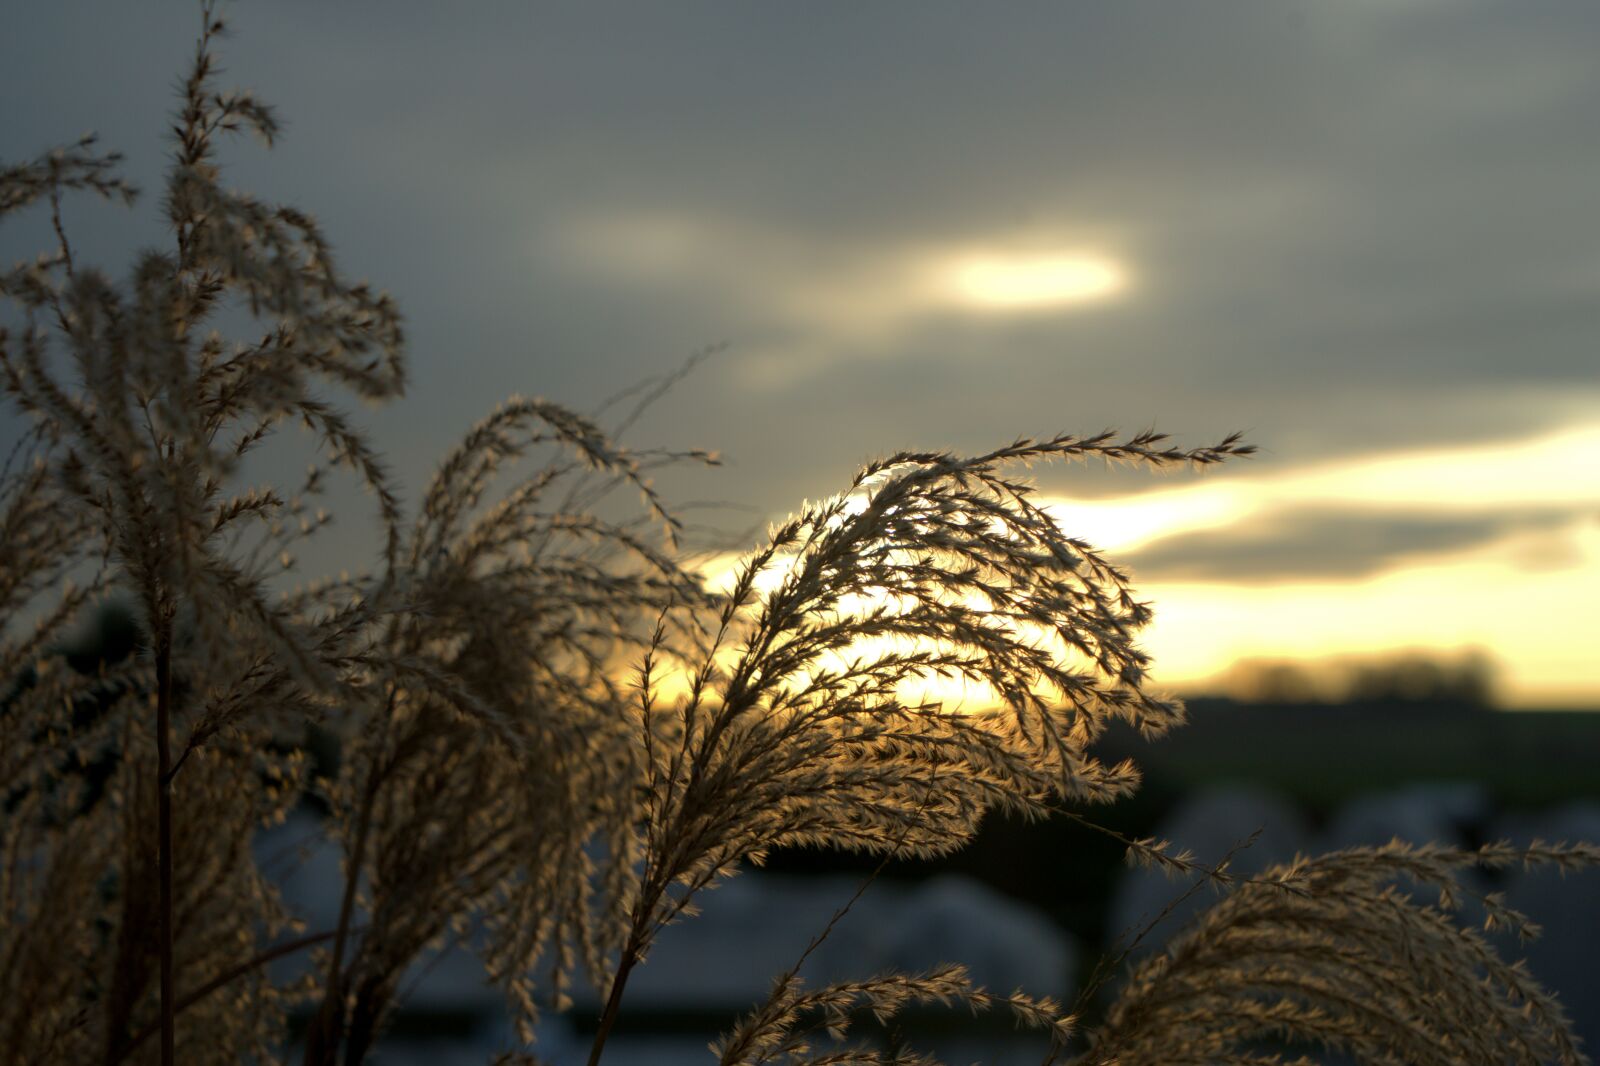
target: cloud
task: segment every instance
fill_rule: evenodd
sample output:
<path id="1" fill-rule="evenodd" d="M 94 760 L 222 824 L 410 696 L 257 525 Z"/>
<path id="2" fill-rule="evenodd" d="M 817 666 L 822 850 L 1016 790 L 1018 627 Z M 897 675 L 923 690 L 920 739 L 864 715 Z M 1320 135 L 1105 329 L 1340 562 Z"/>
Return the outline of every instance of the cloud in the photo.
<path id="1" fill-rule="evenodd" d="M 1591 134 L 1600 106 L 1600 5 L 1365 2 L 1321 5 L 1034 5 L 999 20 L 970 5 L 928 3 L 913 16 L 867 5 L 810 11 L 690 2 L 659 11 L 608 5 L 501 5 L 476 18 L 425 6 L 286 3 L 267 18 L 241 7 L 223 57 L 231 76 L 279 105 L 290 126 L 274 153 L 229 149 L 229 174 L 250 190 L 292 201 L 324 217 L 346 268 L 396 292 L 412 326 L 415 393 L 429 404 L 423 421 L 405 404 L 376 417 L 394 443 L 396 467 L 419 479 L 458 427 L 511 391 L 538 392 L 584 406 L 722 339 L 730 352 L 638 427 L 637 440 L 718 446 L 733 462 L 713 492 L 775 513 L 839 485 L 859 460 L 901 445 L 979 450 L 1024 433 L 1158 425 L 1190 443 L 1241 427 L 1269 451 L 1257 468 L 1529 435 L 1591 415 L 1600 396 L 1593 343 L 1600 332 L 1600 140 Z M 104 3 L 26 6 L 7 26 L 0 95 L 29 101 L 7 129 L 5 155 L 16 158 L 93 124 L 130 155 L 137 181 L 156 189 L 171 81 L 192 42 L 192 12 L 148 14 Z M 1096 303 L 983 313 L 951 293 L 949 267 L 963 256 L 1099 257 L 1128 277 L 1121 297 Z M 1122 495 L 1144 486 L 1136 474 L 1097 472 L 1081 486 L 1044 471 L 1059 492 Z M 72 218 L 96 239 L 162 237 L 72 204 Z M 37 249 L 7 228 L 12 258 Z M 1481 492 L 1508 488 L 1485 474 Z"/>
<path id="2" fill-rule="evenodd" d="M 1507 700 L 1514 705 L 1592 705 L 1598 693 L 1593 666 L 1594 603 L 1600 596 L 1600 513 L 1594 474 L 1600 467 L 1600 422 L 1592 414 L 1577 426 L 1516 440 L 1347 458 L 1283 469 L 1239 467 L 1232 473 L 1130 496 L 1045 501 L 1066 529 L 1106 548 L 1110 558 L 1131 564 L 1140 594 L 1157 605 L 1156 623 L 1145 640 L 1164 680 L 1176 684 L 1201 680 L 1231 661 L 1252 656 L 1295 657 L 1378 653 L 1393 647 L 1484 647 L 1505 667 Z"/>
<path id="3" fill-rule="evenodd" d="M 691 300 L 715 291 L 741 324 L 768 338 L 734 360 L 745 383 L 764 390 L 787 388 L 803 377 L 828 373 L 850 353 L 917 362 L 918 348 L 907 341 L 925 324 L 993 316 L 1077 313 L 1126 296 L 1134 281 L 1129 265 L 1074 236 L 1029 235 L 1028 239 L 907 240 L 871 244 L 789 230 L 733 218 L 665 212 L 613 213 L 570 220 L 560 237 L 566 264 L 600 284 Z"/>
<path id="4" fill-rule="evenodd" d="M 1177 581 L 1252 584 L 1297 581 L 1350 581 L 1408 564 L 1426 563 L 1466 548 L 1490 544 L 1518 531 L 1556 531 L 1576 517 L 1572 512 L 1543 512 L 1531 515 L 1492 511 L 1469 516 L 1412 511 L 1312 509 L 1273 513 L 1238 527 L 1167 536 L 1121 557 L 1140 581 Z M 1577 561 L 1561 547 L 1566 543 L 1557 536 L 1530 565 L 1575 565 Z"/>
<path id="5" fill-rule="evenodd" d="M 1573 564 L 1561 569 L 1528 570 L 1523 557 L 1529 549 L 1542 555 L 1546 531 L 1518 533 L 1437 559 L 1390 569 L 1361 579 L 1333 582 L 1285 579 L 1275 583 L 1250 584 L 1156 580 L 1141 584 L 1140 591 L 1156 603 L 1156 619 L 1143 644 L 1156 661 L 1158 678 L 1174 684 L 1203 680 L 1230 662 L 1252 657 L 1311 658 L 1335 655 L 1371 655 L 1402 647 L 1436 651 L 1472 647 L 1484 648 L 1504 669 L 1504 695 L 1509 706 L 1593 706 L 1597 693 L 1593 661 L 1594 604 L 1600 597 L 1600 523 L 1581 520 L 1562 530 Z"/>
<path id="6" fill-rule="evenodd" d="M 971 305 L 997 312 L 1070 306 L 1114 297 L 1127 288 L 1129 281 L 1125 266 L 1093 253 L 1057 253 L 1049 254 L 976 254 L 957 258 L 949 264 L 950 290 Z"/>
<path id="7" fill-rule="evenodd" d="M 1439 522 L 1435 535 L 1448 537 L 1448 521 L 1505 523 L 1507 528 L 1548 515 L 1585 513 L 1596 508 L 1593 472 L 1600 467 L 1600 412 L 1591 412 L 1588 419 L 1557 431 L 1524 438 L 1440 448 L 1420 448 L 1274 468 L 1238 463 L 1179 485 L 1131 495 L 1086 499 L 1047 497 L 1042 501 L 1068 531 L 1108 550 L 1143 550 L 1165 538 L 1206 534 L 1252 536 L 1280 526 L 1286 529 L 1343 513 L 1353 520 Z"/>

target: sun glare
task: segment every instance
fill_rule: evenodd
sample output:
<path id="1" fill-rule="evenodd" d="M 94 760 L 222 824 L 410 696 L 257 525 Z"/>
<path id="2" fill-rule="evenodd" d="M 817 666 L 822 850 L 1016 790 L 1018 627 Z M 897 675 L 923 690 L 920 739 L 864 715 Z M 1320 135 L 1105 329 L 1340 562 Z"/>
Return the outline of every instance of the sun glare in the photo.
<path id="1" fill-rule="evenodd" d="M 1596 684 L 1589 641 L 1556 638 L 1559 634 L 1592 634 L 1600 591 L 1600 526 L 1579 510 L 1556 534 L 1572 557 L 1561 567 L 1528 567 L 1526 560 L 1549 554 L 1537 531 L 1511 532 L 1478 547 L 1420 557 L 1354 582 L 1286 581 L 1263 587 L 1212 581 L 1138 581 L 1139 592 L 1159 605 L 1154 626 L 1145 637 L 1166 684 L 1191 684 L 1212 677 L 1234 660 L 1253 655 L 1284 657 L 1376 653 L 1394 647 L 1492 647 L 1504 668 L 1505 695 L 1512 706 L 1591 704 Z M 1600 430 L 1591 424 L 1519 441 L 1387 453 L 1278 470 L 1245 468 L 1195 483 L 1120 497 L 1093 499 L 1042 497 L 1038 500 L 1067 533 L 1107 552 L 1114 561 L 1163 537 L 1237 527 L 1300 507 L 1403 508 L 1409 512 L 1447 514 L 1486 508 L 1569 508 L 1593 499 L 1593 471 L 1600 468 Z M 995 702 L 986 685 L 929 676 L 904 687 L 903 699 L 938 699 L 953 708 L 977 709 Z M 731 589 L 742 558 L 724 554 L 702 569 L 708 588 Z M 757 576 L 756 590 L 767 595 L 781 583 L 795 560 L 787 557 Z M 885 652 L 893 642 L 881 640 L 854 645 L 827 664 L 835 668 L 847 657 Z M 868 611 L 890 600 L 868 595 L 840 605 L 848 611 Z"/>
<path id="2" fill-rule="evenodd" d="M 897 697 L 909 705 L 931 702 L 941 703 L 948 711 L 964 713 L 996 706 L 999 697 L 988 684 L 969 678 L 925 673 L 900 683 Z M 852 660 L 911 650 L 934 650 L 939 646 L 933 641 L 909 637 L 873 637 L 859 639 L 845 648 L 822 655 L 817 665 L 824 670 L 846 669 Z M 729 553 L 709 558 L 699 568 L 706 589 L 723 594 L 731 593 L 744 569 L 749 556 Z M 762 597 L 774 593 L 800 562 L 798 555 L 781 556 L 754 577 L 751 585 Z M 846 614 L 865 614 L 877 609 L 902 607 L 906 604 L 882 590 L 842 597 L 837 609 Z M 657 691 L 668 699 L 678 698 L 688 691 L 688 677 L 682 673 L 658 678 Z M 729 645 L 718 659 L 724 668 L 731 668 L 737 656 L 737 648 Z M 986 602 L 971 596 L 962 598 L 969 607 L 983 610 Z M 867 503 L 863 497 L 848 501 L 855 511 Z"/>
<path id="3" fill-rule="evenodd" d="M 1551 553 L 1538 530 L 1508 532 L 1479 547 L 1420 556 L 1358 581 L 1285 581 L 1262 587 L 1208 581 L 1138 582 L 1139 592 L 1160 606 L 1146 641 L 1166 682 L 1189 683 L 1212 677 L 1229 663 L 1245 656 L 1295 657 L 1377 653 L 1391 647 L 1492 647 L 1505 672 L 1505 697 L 1514 706 L 1592 705 L 1596 686 L 1592 642 L 1600 591 L 1600 529 L 1582 507 L 1594 500 L 1594 471 L 1600 468 L 1600 427 L 1588 424 L 1518 441 L 1389 453 L 1275 471 L 1242 469 L 1197 483 L 1117 498 L 1042 500 L 1066 532 L 1109 552 L 1112 558 L 1165 537 L 1245 525 L 1267 516 L 1305 507 L 1447 515 L 1461 512 L 1567 510 L 1573 517 L 1553 535 L 1568 553 L 1562 566 L 1528 566 Z"/>
<path id="4" fill-rule="evenodd" d="M 1160 605 L 1144 644 L 1155 657 L 1162 682 L 1180 684 L 1205 680 L 1232 662 L 1245 657 L 1308 659 L 1343 654 L 1378 654 L 1396 647 L 1488 647 L 1503 670 L 1504 697 L 1509 706 L 1592 706 L 1595 692 L 1593 634 L 1600 589 L 1600 530 L 1591 522 L 1576 522 L 1565 534 L 1581 562 L 1566 568 L 1531 572 L 1518 564 L 1515 538 L 1344 584 L 1288 583 L 1251 587 L 1209 583 L 1146 583 L 1139 590 Z"/>
<path id="5" fill-rule="evenodd" d="M 1125 270 L 1107 258 L 1085 254 L 1029 255 L 994 255 L 968 256 L 956 261 L 951 268 L 951 279 L 958 294 L 969 304 L 992 310 L 1017 310 L 1096 301 L 1112 297 L 1127 286 Z"/>
<path id="6" fill-rule="evenodd" d="M 1190 532 L 1233 524 L 1260 504 L 1245 486 L 1212 483 L 1181 489 L 1122 498 L 1047 501 L 1044 506 L 1065 532 L 1103 550 L 1127 551 L 1178 531 Z"/>
<path id="7" fill-rule="evenodd" d="M 1067 532 L 1105 550 L 1128 551 L 1167 536 L 1235 525 L 1272 510 L 1309 506 L 1338 507 L 1353 510 L 1392 508 L 1445 514 L 1494 508 L 1565 507 L 1593 500 L 1593 471 L 1600 468 L 1600 427 L 1586 425 L 1520 441 L 1406 451 L 1258 473 L 1245 466 L 1196 483 L 1118 497 L 1092 499 L 1048 498 L 1042 502 Z"/>

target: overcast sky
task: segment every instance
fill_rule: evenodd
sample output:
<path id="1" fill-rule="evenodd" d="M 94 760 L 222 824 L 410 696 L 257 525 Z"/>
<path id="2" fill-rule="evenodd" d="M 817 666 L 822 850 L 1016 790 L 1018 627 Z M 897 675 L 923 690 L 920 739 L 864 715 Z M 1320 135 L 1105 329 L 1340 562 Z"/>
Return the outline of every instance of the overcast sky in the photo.
<path id="1" fill-rule="evenodd" d="M 539 393 L 584 408 L 715 343 L 727 343 L 632 432 L 636 444 L 709 445 L 728 455 L 725 470 L 670 483 L 681 496 L 739 501 L 766 518 L 841 487 L 860 460 L 904 445 L 986 449 L 1018 435 L 1156 426 L 1196 445 L 1244 428 L 1265 453 L 1241 469 L 1196 481 L 1100 470 L 1038 472 L 1063 514 L 1127 557 L 1164 614 L 1150 644 L 1175 680 L 1205 675 L 1237 656 L 1481 645 L 1499 658 L 1516 703 L 1600 702 L 1600 116 L 1600 5 L 1586 1 L 1100 2 L 1041 4 L 635 4 L 239 3 L 222 56 L 230 78 L 277 104 L 288 131 L 272 153 L 241 143 L 229 158 L 239 186 L 313 210 L 336 241 L 344 267 L 396 293 L 411 325 L 413 382 L 406 400 L 367 417 L 411 486 L 462 428 L 509 392 Z M 15 159 L 96 128 L 145 188 L 158 188 L 164 127 L 197 20 L 190 4 L 56 3 L 19 6 L 0 42 L 0 158 Z M 132 213 L 76 206 L 68 219 L 108 263 L 160 236 L 151 195 Z M 0 231 L 0 258 L 31 256 L 45 237 L 37 220 Z"/>

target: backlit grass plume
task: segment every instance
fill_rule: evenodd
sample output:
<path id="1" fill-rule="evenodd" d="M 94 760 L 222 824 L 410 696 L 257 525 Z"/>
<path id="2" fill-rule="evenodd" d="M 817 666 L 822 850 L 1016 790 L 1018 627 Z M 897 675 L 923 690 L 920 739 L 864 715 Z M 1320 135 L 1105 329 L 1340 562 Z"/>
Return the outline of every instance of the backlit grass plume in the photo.
<path id="1" fill-rule="evenodd" d="M 1490 845 L 1474 851 L 1396 841 L 1386 846 L 1356 848 L 1295 862 L 1268 872 L 1266 880 L 1239 885 L 1164 949 L 1135 969 L 1089 1051 L 1076 1061 L 1095 1066 L 1266 1061 L 1255 1053 L 1263 1041 L 1337 1049 L 1366 1062 L 1421 1066 L 1503 1062 L 1572 1064 L 1587 1061 L 1575 1045 L 1559 1006 L 1519 964 L 1506 963 L 1458 913 L 1469 902 L 1482 912 L 1483 930 L 1510 930 L 1527 939 L 1539 931 L 1496 895 L 1472 892 L 1460 878 L 1469 867 L 1499 868 L 1519 863 L 1575 868 L 1600 859 L 1595 845 Z M 1433 901 L 1415 899 L 1416 890 L 1432 890 Z"/>
<path id="2" fill-rule="evenodd" d="M 547 400 L 512 398 L 469 430 L 408 509 L 371 442 L 339 403 L 398 398 L 405 382 L 401 320 L 388 296 L 344 277 L 310 216 L 227 189 L 216 156 L 225 134 L 277 135 L 267 106 L 214 84 L 220 21 L 207 3 L 194 59 L 184 79 L 162 201 L 172 240 L 115 279 L 75 257 L 62 210 L 69 195 L 135 196 L 91 138 L 0 172 L 0 221 L 29 207 L 49 212 L 56 245 L 0 275 L 12 311 L 0 336 L 0 386 L 27 424 L 0 476 L 0 1051 L 18 1064 L 280 1062 L 292 1011 L 307 1023 L 294 1054 L 311 1066 L 355 1066 L 371 1056 L 418 960 L 449 942 L 472 947 L 503 990 L 523 1045 L 580 981 L 605 1001 L 588 1061 L 601 1063 L 629 981 L 664 925 L 693 915 L 696 895 L 779 847 L 812 846 L 907 858 L 959 849 L 991 810 L 1040 817 L 1122 797 L 1138 784 L 1136 768 L 1097 759 L 1093 745 L 1113 719 L 1155 737 L 1182 721 L 1181 706 L 1151 690 L 1138 636 L 1151 617 L 1122 572 L 1033 501 L 1023 467 L 1092 458 L 1155 466 L 1214 464 L 1252 451 L 1236 437 L 1187 451 L 1154 434 L 1026 439 L 978 456 L 907 451 L 870 464 L 839 494 L 777 525 L 722 586 L 707 582 L 677 545 L 682 526 L 649 480 L 661 464 L 716 462 L 712 453 L 623 449 L 593 420 Z M 724 1064 L 932 1062 L 852 1040 L 864 1014 L 888 1019 L 915 1002 L 1004 1011 L 1052 1036 L 1055 1060 L 1082 1038 L 1084 1062 L 1249 1062 L 1268 1038 L 1336 1046 L 1371 1062 L 1580 1061 L 1559 1010 L 1523 971 L 1502 962 L 1446 908 L 1416 904 L 1389 885 L 1399 875 L 1446 885 L 1465 861 L 1589 861 L 1592 848 L 1458 853 L 1428 847 L 1341 853 L 1241 883 L 1207 872 L 1228 894 L 1190 933 L 1135 972 L 1102 1030 L 1077 1035 L 1074 1018 L 1047 997 L 976 989 L 958 964 L 807 989 L 792 970 L 713 1049 Z M 344 860 L 335 921 L 309 930 L 285 910 L 250 849 L 255 832 L 305 802 L 320 805 Z M 367 569 L 332 580 L 305 580 L 294 553 L 328 524 L 331 478 L 365 488 L 378 531 Z M 74 669 L 60 652 L 76 619 L 107 595 L 131 606 L 140 638 L 135 654 Z M 245 481 L 246 461 L 295 423 L 308 429 L 319 459 L 295 487 Z M 1197 864 L 1153 841 L 1128 841 L 1135 857 L 1182 871 Z M 311 959 L 303 978 L 275 983 L 267 964 L 297 954 Z"/>

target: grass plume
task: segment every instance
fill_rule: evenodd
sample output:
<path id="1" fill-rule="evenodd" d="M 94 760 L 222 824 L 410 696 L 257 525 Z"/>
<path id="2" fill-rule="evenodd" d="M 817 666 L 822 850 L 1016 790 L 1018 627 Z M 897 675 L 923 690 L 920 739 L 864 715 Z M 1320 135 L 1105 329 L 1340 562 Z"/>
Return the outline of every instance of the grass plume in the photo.
<path id="1" fill-rule="evenodd" d="M 716 463 L 714 453 L 631 450 L 595 420 L 544 399 L 512 398 L 468 430 L 409 509 L 374 446 L 339 400 L 396 400 L 405 389 L 404 328 L 390 297 L 344 275 L 311 216 L 225 187 L 217 154 L 226 135 L 278 136 L 270 107 L 216 85 L 221 20 L 208 2 L 180 99 L 162 197 L 171 246 L 141 253 L 118 279 L 74 255 L 61 206 L 73 194 L 132 201 L 136 193 L 92 137 L 0 171 L 0 223 L 23 209 L 49 209 L 56 246 L 0 275 L 14 317 L 0 334 L 0 388 L 31 425 L 0 472 L 0 1047 L 17 1063 L 281 1061 L 289 1011 L 311 1017 L 300 1056 L 308 1066 L 355 1066 L 370 1057 L 419 957 L 469 929 L 525 1044 L 583 981 L 606 1001 L 589 1062 L 600 1063 L 628 985 L 663 926 L 692 916 L 697 896 L 779 846 L 841 847 L 893 858 L 959 849 L 991 810 L 1043 817 L 1125 797 L 1139 783 L 1136 767 L 1099 761 L 1094 743 L 1119 718 L 1153 738 L 1182 722 L 1182 706 L 1152 690 L 1139 635 L 1152 616 L 1123 571 L 1040 509 L 1022 468 L 1095 457 L 1150 466 L 1211 465 L 1252 452 L 1237 436 L 1185 450 L 1152 433 L 1024 439 L 976 456 L 904 451 L 869 464 L 836 497 L 804 507 L 742 560 L 727 591 L 710 591 L 678 543 L 684 527 L 648 477 L 662 463 Z M 792 970 L 714 1046 L 723 1064 L 930 1062 L 852 1042 L 854 1020 L 929 1002 L 1008 1012 L 1091 1062 L 1256 1062 L 1261 1039 L 1323 1044 L 1377 1063 L 1582 1062 L 1555 1001 L 1458 921 L 1459 870 L 1476 864 L 1593 862 L 1590 845 L 1459 851 L 1397 845 L 1308 859 L 1250 881 L 1206 870 L 1223 898 L 1163 953 L 1135 967 L 1102 1029 L 1084 1034 L 1053 1000 L 977 989 L 958 964 L 807 989 Z M 308 931 L 286 911 L 250 852 L 253 833 L 309 799 L 324 805 L 345 866 L 336 924 Z M 353 479 L 368 495 L 380 529 L 368 569 L 333 580 L 303 580 L 293 552 L 329 524 L 330 477 Z M 85 608 L 112 594 L 132 605 L 141 642 L 135 655 L 74 671 L 55 650 Z M 299 486 L 244 484 L 241 463 L 294 423 L 309 429 L 320 457 Z M 970 681 L 996 697 L 978 712 L 907 693 L 928 677 Z M 330 778 L 315 775 L 307 735 L 312 727 L 337 737 L 340 759 Z M 1180 872 L 1199 865 L 1158 841 L 1126 841 L 1133 856 Z M 304 950 L 315 962 L 303 981 L 275 984 L 265 963 Z M 249 314 L 256 332 L 232 339 L 219 331 L 229 309 Z M 1439 903 L 1420 903 L 1394 885 L 1401 878 L 1439 888 Z M 1485 896 L 1489 919 L 1531 932 L 1522 918 Z"/>

